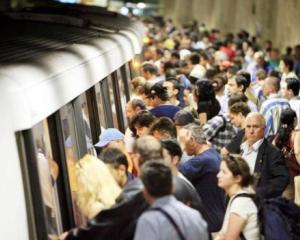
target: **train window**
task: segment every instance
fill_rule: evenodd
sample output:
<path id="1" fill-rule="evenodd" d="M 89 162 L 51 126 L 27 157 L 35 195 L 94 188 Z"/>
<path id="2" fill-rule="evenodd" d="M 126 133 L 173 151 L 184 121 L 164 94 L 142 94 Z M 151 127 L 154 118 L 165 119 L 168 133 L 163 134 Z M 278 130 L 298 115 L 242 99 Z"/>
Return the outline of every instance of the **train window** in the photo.
<path id="1" fill-rule="evenodd" d="M 126 116 L 125 110 L 126 104 L 129 99 L 129 95 L 127 86 L 126 81 L 127 83 L 127 78 L 126 74 L 122 70 L 122 68 L 117 71 L 117 79 L 119 87 L 120 97 L 121 102 L 122 116 Z M 126 117 L 125 120 L 125 125 L 126 123 Z"/>
<path id="2" fill-rule="evenodd" d="M 92 135 L 91 131 L 89 115 L 88 110 L 87 99 L 85 93 L 81 95 L 80 95 L 79 99 L 80 99 L 82 114 L 83 126 L 87 148 L 87 152 L 92 155 L 97 156 L 96 152 L 93 145 L 92 139 Z"/>
<path id="3" fill-rule="evenodd" d="M 113 123 L 113 127 L 118 128 L 120 127 L 118 121 L 116 108 L 115 95 L 114 89 L 112 76 L 110 74 L 106 80 L 108 84 L 109 93 L 110 97 L 111 107 L 112 117 Z"/>
<path id="4" fill-rule="evenodd" d="M 101 126 L 101 130 L 108 127 L 106 121 L 104 103 L 101 92 L 100 85 L 98 84 L 96 85 L 95 86 L 96 96 L 97 102 L 98 114 Z"/>
<path id="5" fill-rule="evenodd" d="M 48 125 L 46 119 L 40 123 L 34 126 L 32 130 L 33 136 L 37 151 L 37 162 L 38 172 L 45 214 L 48 235 L 51 236 L 57 235 L 62 233 L 62 225 L 60 213 L 60 209 L 58 197 L 58 192 L 56 182 L 59 172 L 58 165 L 53 159 L 51 146 L 50 141 Z"/>
<path id="6" fill-rule="evenodd" d="M 60 109 L 60 116 L 62 125 L 64 141 L 68 172 L 69 179 L 71 191 L 73 208 L 74 219 L 76 225 L 80 225 L 84 223 L 84 219 L 80 211 L 76 202 L 77 196 L 77 182 L 75 174 L 75 164 L 79 157 L 79 153 L 76 130 L 75 123 L 75 117 L 73 108 L 71 103 L 66 105 Z"/>

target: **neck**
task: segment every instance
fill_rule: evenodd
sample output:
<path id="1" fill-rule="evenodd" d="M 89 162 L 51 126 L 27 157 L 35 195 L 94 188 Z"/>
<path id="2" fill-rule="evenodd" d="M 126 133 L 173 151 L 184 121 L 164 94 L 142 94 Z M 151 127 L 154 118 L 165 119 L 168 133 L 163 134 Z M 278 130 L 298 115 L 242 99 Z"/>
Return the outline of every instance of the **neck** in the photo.
<path id="1" fill-rule="evenodd" d="M 233 185 L 227 189 L 225 189 L 225 190 L 229 197 L 233 196 L 233 195 L 242 190 L 242 187 L 240 186 L 241 185 L 235 184 Z"/>
<path id="2" fill-rule="evenodd" d="M 201 144 L 198 149 L 197 148 L 196 154 L 199 155 L 205 151 L 211 148 L 206 144 Z"/>

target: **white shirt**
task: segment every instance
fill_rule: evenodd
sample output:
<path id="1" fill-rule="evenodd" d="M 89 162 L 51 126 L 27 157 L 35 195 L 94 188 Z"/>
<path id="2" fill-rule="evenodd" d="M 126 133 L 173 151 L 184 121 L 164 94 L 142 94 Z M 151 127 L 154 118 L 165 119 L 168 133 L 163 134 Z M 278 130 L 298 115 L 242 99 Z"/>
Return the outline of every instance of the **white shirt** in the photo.
<path id="1" fill-rule="evenodd" d="M 253 174 L 254 172 L 255 165 L 259 148 L 261 145 L 264 139 L 261 139 L 256 142 L 250 147 L 247 141 L 246 141 L 241 145 L 241 149 L 243 153 L 242 156 L 246 161 L 248 164 L 250 169 L 250 173 Z"/>
<path id="2" fill-rule="evenodd" d="M 238 215 L 243 219 L 246 221 L 245 227 L 244 228 L 242 232 L 245 238 L 248 239 L 255 240 L 259 240 L 260 238 L 259 228 L 258 221 L 257 212 L 257 208 L 251 198 L 245 197 L 238 197 L 233 200 L 235 201 L 232 201 L 236 194 L 235 195 L 231 197 L 227 207 L 221 231 L 222 233 L 226 233 L 228 231 L 229 219 L 231 213 L 234 213 Z M 247 191 L 241 191 L 237 193 L 237 194 L 247 192 L 245 193 L 250 193 Z"/>

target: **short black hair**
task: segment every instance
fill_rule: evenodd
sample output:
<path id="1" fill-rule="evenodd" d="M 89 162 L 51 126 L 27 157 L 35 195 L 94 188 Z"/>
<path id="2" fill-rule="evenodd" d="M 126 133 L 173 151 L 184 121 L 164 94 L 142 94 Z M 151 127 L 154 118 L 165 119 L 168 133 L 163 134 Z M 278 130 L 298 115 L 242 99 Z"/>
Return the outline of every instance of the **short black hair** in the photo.
<path id="1" fill-rule="evenodd" d="M 287 78 L 286 81 L 287 85 L 287 89 L 290 90 L 292 90 L 294 95 L 294 96 L 298 96 L 300 87 L 300 81 L 298 79 L 294 78 Z"/>
<path id="2" fill-rule="evenodd" d="M 152 133 L 155 131 L 161 132 L 162 133 L 167 136 L 167 137 L 172 139 L 177 137 L 177 133 L 175 124 L 170 118 L 166 117 L 161 117 L 156 119 L 154 119 L 156 120 L 152 123 L 150 131 Z"/>
<path id="3" fill-rule="evenodd" d="M 108 164 L 110 164 L 116 167 L 121 165 L 125 165 L 127 170 L 128 166 L 128 161 L 126 156 L 124 152 L 117 148 L 109 147 L 103 150 L 100 155 L 100 159 L 104 162 Z"/>
<path id="4" fill-rule="evenodd" d="M 169 154 L 173 157 L 178 156 L 180 160 L 182 156 L 182 150 L 179 144 L 176 139 L 165 139 L 167 140 L 162 140 L 161 143 L 162 147 L 167 150 Z"/>
<path id="5" fill-rule="evenodd" d="M 243 86 L 243 90 L 241 91 L 245 92 L 248 87 L 249 87 L 250 83 L 243 75 L 237 74 L 234 78 L 238 87 Z"/>
<path id="6" fill-rule="evenodd" d="M 163 84 L 159 82 L 155 84 L 151 87 L 148 90 L 146 94 L 147 98 L 154 98 L 155 96 L 162 100 L 162 101 L 166 101 L 169 100 L 168 94 L 167 92 L 167 88 L 163 86 Z"/>
<path id="7" fill-rule="evenodd" d="M 146 110 L 142 110 L 135 115 L 130 122 L 130 128 L 134 133 L 135 131 L 135 126 L 144 127 L 150 127 L 150 126 L 153 122 L 155 120 L 155 116 L 150 112 Z"/>
<path id="8" fill-rule="evenodd" d="M 144 187 L 150 195 L 157 198 L 172 194 L 172 175 L 171 168 L 162 160 L 150 160 L 152 161 L 145 162 L 143 166 L 142 167 L 141 174 L 140 176 L 143 183 Z"/>

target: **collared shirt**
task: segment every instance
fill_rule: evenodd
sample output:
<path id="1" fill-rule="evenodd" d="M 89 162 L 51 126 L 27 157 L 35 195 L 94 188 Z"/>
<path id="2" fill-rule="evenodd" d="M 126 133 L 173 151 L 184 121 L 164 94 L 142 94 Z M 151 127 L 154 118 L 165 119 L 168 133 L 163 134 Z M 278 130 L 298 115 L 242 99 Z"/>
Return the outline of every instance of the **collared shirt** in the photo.
<path id="1" fill-rule="evenodd" d="M 241 149 L 243 153 L 242 156 L 245 159 L 249 166 L 251 174 L 253 174 L 255 169 L 255 165 L 259 148 L 261 145 L 264 139 L 260 139 L 251 146 L 250 147 L 247 141 L 246 141 L 241 145 Z"/>
<path id="2" fill-rule="evenodd" d="M 200 239 L 207 240 L 208 236 L 206 228 L 206 224 L 199 212 L 195 210 L 188 207 L 182 203 L 176 200 L 174 196 L 169 195 L 157 199 L 150 208 L 161 208 L 167 212 L 173 219 L 177 225 L 180 229 L 185 238 L 191 240 L 196 240 Z M 161 212 L 154 210 L 150 210 L 145 212 L 144 212 L 138 221 L 135 233 L 134 240 L 181 240 L 175 228 L 170 222 Z"/>

